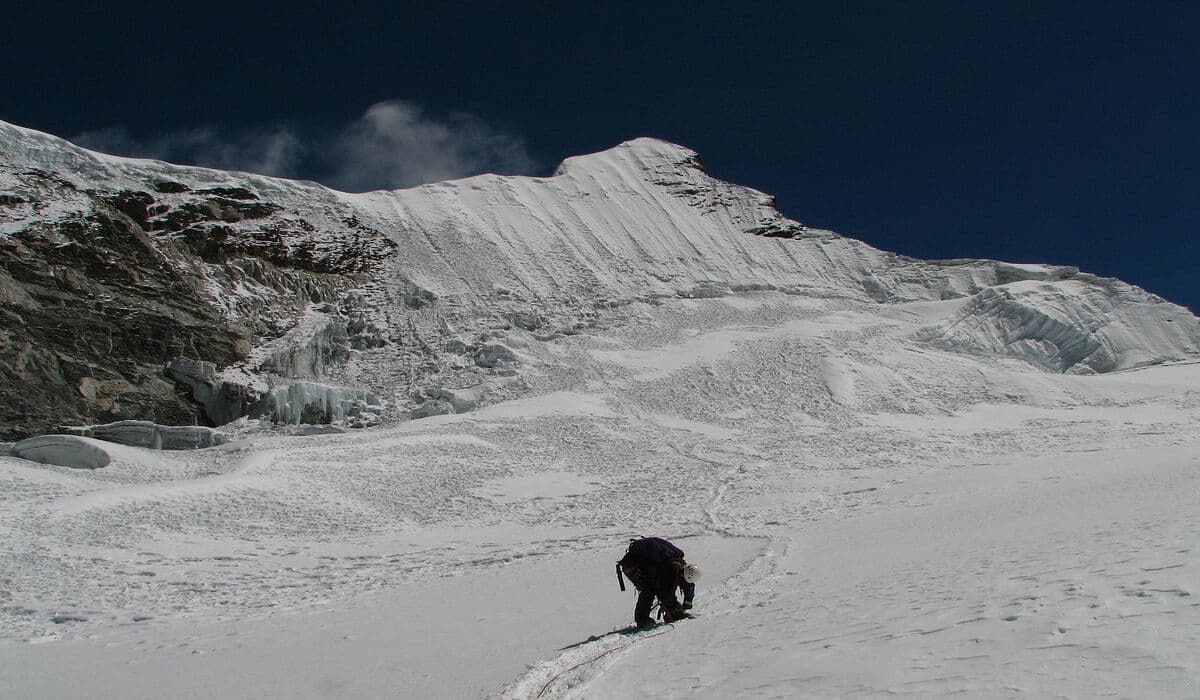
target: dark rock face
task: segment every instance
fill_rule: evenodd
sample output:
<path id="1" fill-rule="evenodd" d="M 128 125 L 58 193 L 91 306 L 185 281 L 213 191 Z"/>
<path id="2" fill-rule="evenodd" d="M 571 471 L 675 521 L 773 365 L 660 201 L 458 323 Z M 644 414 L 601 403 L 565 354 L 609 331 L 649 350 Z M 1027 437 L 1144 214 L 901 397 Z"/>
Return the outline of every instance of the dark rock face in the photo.
<path id="1" fill-rule="evenodd" d="M 196 188 L 172 181 L 146 182 L 146 190 L 86 191 L 52 173 L 32 170 L 19 173 L 20 187 L 5 195 L 13 207 L 70 202 L 75 213 L 57 219 L 30 217 L 22 228 L 0 239 L 0 441 L 55 431 L 59 425 L 105 423 L 135 418 L 165 424 L 217 424 L 237 417 L 230 408 L 237 397 L 222 396 L 217 410 L 209 410 L 162 370 L 172 360 L 192 356 L 222 367 L 244 358 L 250 349 L 290 328 L 308 303 L 335 300 L 391 252 L 392 243 L 377 232 L 363 227 L 349 228 L 353 245 L 328 255 L 319 249 L 305 219 L 243 187 Z M 221 291 L 249 287 L 258 291 L 243 300 Z M 309 234 L 297 242 L 290 239 L 295 231 Z"/>
<path id="2" fill-rule="evenodd" d="M 212 329 L 225 325 L 211 306 L 195 303 L 204 296 L 194 279 L 175 266 L 126 215 L 102 203 L 89 216 L 52 227 L 34 226 L 0 241 L 0 312 L 7 322 L 0 332 L 0 435 L 12 438 L 48 431 L 61 422 L 94 422 L 146 416 L 167 423 L 197 422 L 197 411 L 159 372 L 163 360 L 190 347 L 227 363 L 238 356 L 234 346 L 244 333 L 214 333 Z"/>

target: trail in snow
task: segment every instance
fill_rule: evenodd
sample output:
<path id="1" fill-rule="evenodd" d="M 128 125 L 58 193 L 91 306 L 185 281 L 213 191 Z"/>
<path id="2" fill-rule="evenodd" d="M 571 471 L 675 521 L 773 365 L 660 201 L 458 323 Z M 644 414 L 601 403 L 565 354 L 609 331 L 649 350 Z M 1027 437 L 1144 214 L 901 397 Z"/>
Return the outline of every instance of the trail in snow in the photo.
<path id="1" fill-rule="evenodd" d="M 762 605 L 741 610 L 734 624 L 710 624 L 706 617 L 688 630 L 692 642 L 686 650 L 668 646 L 643 655 L 631 655 L 567 697 L 618 697 L 633 693 L 651 697 L 853 697 L 966 695 L 972 697 L 1063 696 L 1188 697 L 1197 682 L 1195 625 L 1200 615 L 1194 583 L 1200 566 L 1195 547 L 1200 530 L 1200 463 L 1186 447 L 1007 458 L 1003 462 L 967 464 L 917 477 L 883 492 L 878 501 L 847 517 L 833 518 L 792 534 L 791 552 L 780 560 L 786 577 Z"/>
<path id="2" fill-rule="evenodd" d="M 584 686 L 618 662 L 623 654 L 630 653 L 648 642 L 682 626 L 684 630 L 696 621 L 690 620 L 671 624 L 661 624 L 651 630 L 627 634 L 606 633 L 584 642 L 571 645 L 556 657 L 542 662 L 507 687 L 498 697 L 506 699 L 560 697 L 565 693 Z M 722 523 L 720 512 L 722 499 L 740 468 L 715 460 L 694 455 L 674 444 L 669 445 L 681 457 L 723 468 L 712 485 L 708 501 L 700 507 L 705 519 L 705 529 L 710 533 L 747 542 L 750 551 L 756 552 L 753 557 L 741 563 L 733 575 L 712 587 L 702 586 L 705 616 L 726 615 L 736 611 L 734 597 L 743 580 L 759 580 L 771 575 L 777 555 L 774 542 L 763 542 L 763 536 L 739 534 Z M 703 557 L 701 552 L 691 556 L 694 562 Z M 681 539 L 678 544 L 688 545 Z"/>

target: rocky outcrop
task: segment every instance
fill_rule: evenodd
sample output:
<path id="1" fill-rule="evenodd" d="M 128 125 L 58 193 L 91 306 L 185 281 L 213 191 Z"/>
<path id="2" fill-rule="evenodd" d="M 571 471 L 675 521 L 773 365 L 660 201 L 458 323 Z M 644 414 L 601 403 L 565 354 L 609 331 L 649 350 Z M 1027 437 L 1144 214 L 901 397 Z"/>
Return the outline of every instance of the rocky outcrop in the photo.
<path id="1" fill-rule="evenodd" d="M 509 347 L 499 342 L 492 341 L 484 344 L 474 353 L 474 360 L 477 365 L 484 368 L 503 368 L 515 366 L 519 361 L 517 354 Z"/>
<path id="2" fill-rule="evenodd" d="M 158 246 L 123 214 L 99 201 L 85 214 L 52 224 L 37 221 L 0 239 L 0 314 L 5 322 L 0 329 L 0 436 L 16 437 L 43 432 L 60 423 L 147 417 L 166 422 L 195 423 L 199 412 L 161 373 L 163 361 L 180 354 L 202 355 L 223 363 L 233 362 L 251 346 L 254 337 L 246 328 L 229 323 L 211 304 L 196 303 L 207 295 L 200 279 L 174 257 L 169 245 Z M 36 186 L 44 177 L 29 176 Z"/>
<path id="3" fill-rule="evenodd" d="M 15 439 L 51 431 L 59 424 L 90 424 L 142 418 L 165 424 L 220 424 L 244 414 L 248 404 L 235 386 L 208 396 L 198 383 L 163 370 L 178 358 L 201 358 L 214 368 L 244 361 L 252 349 L 289 331 L 312 302 L 337 301 L 388 255 L 393 244 L 379 233 L 353 221 L 339 223 L 350 245 L 325 250 L 317 240 L 321 232 L 301 216 L 243 186 L 199 186 L 164 177 L 153 166 L 114 182 L 111 174 L 92 178 L 78 167 L 57 171 L 30 166 L 21 149 L 29 133 L 7 127 L 0 151 L 0 179 L 5 189 L 0 211 L 0 438 Z M 82 158 L 70 145 L 58 141 L 53 146 Z"/>

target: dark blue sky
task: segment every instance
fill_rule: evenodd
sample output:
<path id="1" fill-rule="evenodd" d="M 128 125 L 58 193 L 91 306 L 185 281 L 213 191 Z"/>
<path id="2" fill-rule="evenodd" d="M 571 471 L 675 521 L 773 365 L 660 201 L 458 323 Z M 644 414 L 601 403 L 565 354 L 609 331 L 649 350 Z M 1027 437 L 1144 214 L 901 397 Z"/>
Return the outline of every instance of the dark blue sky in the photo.
<path id="1" fill-rule="evenodd" d="M 1200 293 L 1193 273 L 1200 230 L 1200 2 L 406 3 L 405 2 L 325 3 L 319 7 L 207 2 L 177 8 L 171 3 L 24 3 L 7 9 L 0 29 L 0 119 L 67 137 L 101 129 L 118 129 L 130 143 L 201 127 L 242 139 L 263 129 L 289 124 L 295 134 L 332 133 L 360 120 L 371 105 L 394 99 L 420 107 L 425 120 L 458 123 L 460 127 L 515 138 L 531 162 L 526 171 L 548 173 L 565 156 L 602 149 L 645 134 L 687 145 L 700 152 L 714 175 L 777 195 L 782 211 L 805 222 L 920 258 L 989 257 L 1020 262 L 1070 263 L 1095 273 L 1122 278 L 1198 310 Z M 298 164 L 297 176 L 319 177 Z M 462 127 L 460 112 L 476 119 Z"/>

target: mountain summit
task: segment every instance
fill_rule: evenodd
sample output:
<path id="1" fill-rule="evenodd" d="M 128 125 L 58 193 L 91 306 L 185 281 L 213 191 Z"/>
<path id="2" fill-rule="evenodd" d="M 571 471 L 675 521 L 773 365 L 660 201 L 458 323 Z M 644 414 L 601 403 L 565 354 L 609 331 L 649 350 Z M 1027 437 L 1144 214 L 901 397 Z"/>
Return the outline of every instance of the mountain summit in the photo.
<path id="1" fill-rule="evenodd" d="M 347 194 L 309 183 L 97 154 L 37 131 L 0 123 L 0 314 L 5 321 L 0 342 L 0 437 L 13 439 L 72 425 L 136 418 L 171 424 L 223 424 L 246 415 L 288 422 L 371 424 L 391 418 L 463 411 L 484 403 L 540 390 L 537 362 L 554 362 L 557 339 L 635 321 L 646 306 L 754 294 L 801 300 L 810 314 L 835 314 L 848 309 L 876 309 L 882 322 L 910 324 L 902 339 L 913 347 L 991 362 L 1021 360 L 1037 371 L 1083 374 L 1108 372 L 1200 356 L 1200 326 L 1187 310 L 1130 285 L 1063 267 L 966 259 L 921 262 L 782 217 L 767 194 L 714 179 L 704 171 L 698 153 L 647 137 L 598 153 L 566 159 L 551 178 L 482 176 L 400 190 Z"/>

